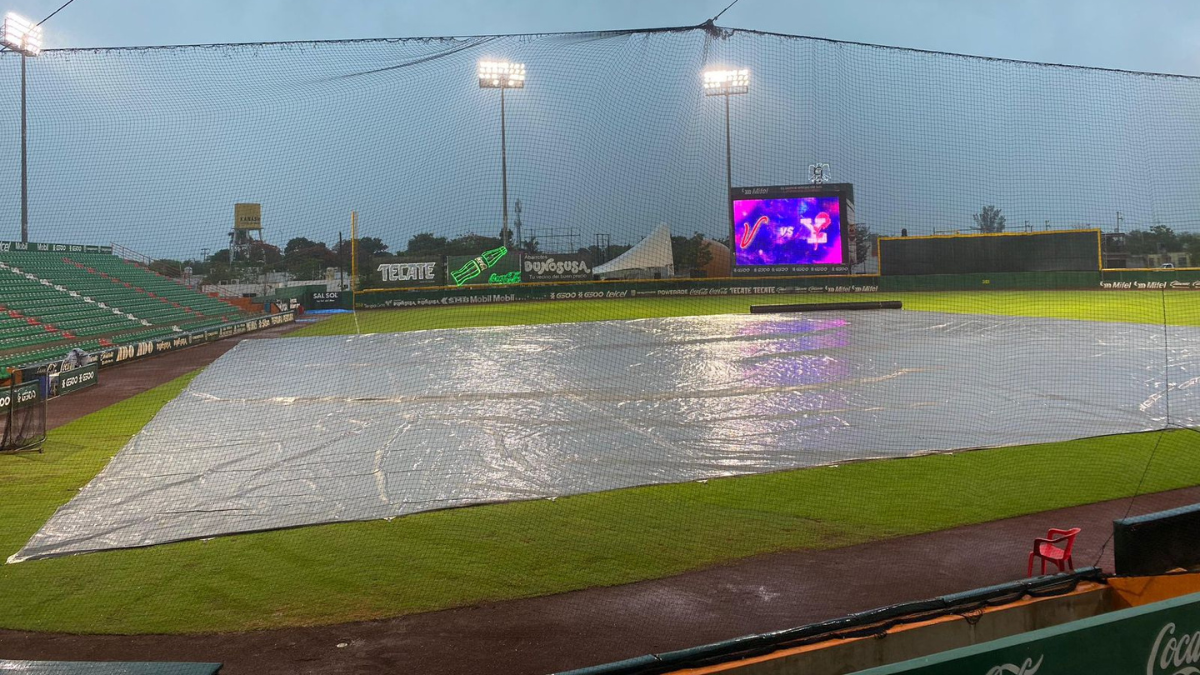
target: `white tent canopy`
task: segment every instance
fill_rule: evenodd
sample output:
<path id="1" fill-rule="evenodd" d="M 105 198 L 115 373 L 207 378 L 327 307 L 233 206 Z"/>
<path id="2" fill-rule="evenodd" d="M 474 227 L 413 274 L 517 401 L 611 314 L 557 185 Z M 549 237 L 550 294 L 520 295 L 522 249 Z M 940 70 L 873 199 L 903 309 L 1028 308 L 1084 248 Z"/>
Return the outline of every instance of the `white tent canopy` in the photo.
<path id="1" fill-rule="evenodd" d="M 673 271 L 673 252 L 670 228 L 666 223 L 662 223 L 646 238 L 618 257 L 593 269 L 594 275 L 637 276 L 639 272 L 647 276 L 657 271 L 668 277 Z"/>

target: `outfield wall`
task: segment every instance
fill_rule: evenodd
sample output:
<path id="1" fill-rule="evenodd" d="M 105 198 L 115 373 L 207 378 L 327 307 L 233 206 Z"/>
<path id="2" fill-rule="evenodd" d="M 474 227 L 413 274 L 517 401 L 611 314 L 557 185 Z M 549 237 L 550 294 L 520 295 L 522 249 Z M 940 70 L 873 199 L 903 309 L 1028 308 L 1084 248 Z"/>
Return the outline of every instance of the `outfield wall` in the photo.
<path id="1" fill-rule="evenodd" d="M 835 293 L 974 291 L 985 290 L 1200 290 L 1200 269 L 1173 270 L 1123 270 L 910 275 L 879 276 L 873 275 L 786 277 L 768 279 L 723 278 L 705 279 L 632 280 L 530 283 L 503 285 L 478 285 L 455 287 L 371 289 L 357 293 L 356 308 L 375 309 L 468 304 L 491 304 L 530 301 L 693 296 L 829 294 Z"/>
<path id="2" fill-rule="evenodd" d="M 1200 268 L 1184 268 L 1182 269 L 1148 269 L 1104 270 L 1101 286 L 1106 290 L 1200 290 Z"/>
<path id="3" fill-rule="evenodd" d="M 500 286 L 488 285 L 423 289 L 373 289 L 357 293 L 356 307 L 366 309 L 472 304 L 490 304 L 526 301 L 639 298 L 659 297 L 847 293 L 875 292 L 879 290 L 879 277 L 871 275 L 852 276 L 810 276 L 751 280 L 722 278 L 716 279 L 628 280 L 577 282 L 529 283 Z"/>
<path id="4" fill-rule="evenodd" d="M 884 276 L 880 277 L 880 290 L 892 292 L 929 291 L 1019 290 L 1080 290 L 1100 288 L 1102 279 L 1100 272 L 1088 272 L 1068 271 L 1064 272 L 1026 272 Z"/>

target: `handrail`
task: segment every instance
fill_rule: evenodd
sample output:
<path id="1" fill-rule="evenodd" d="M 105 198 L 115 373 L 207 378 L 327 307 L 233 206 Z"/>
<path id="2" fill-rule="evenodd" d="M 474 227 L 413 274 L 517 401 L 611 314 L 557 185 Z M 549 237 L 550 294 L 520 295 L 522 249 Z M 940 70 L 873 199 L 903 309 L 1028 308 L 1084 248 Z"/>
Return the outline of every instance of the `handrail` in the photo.
<path id="1" fill-rule="evenodd" d="M 127 260 L 140 264 L 154 272 L 149 266 L 157 260 L 149 256 L 120 245 L 113 242 L 111 243 L 113 254 Z M 180 265 L 168 265 L 164 268 L 170 271 L 176 273 L 176 277 L 163 274 L 158 274 L 164 277 L 182 285 L 183 270 Z"/>

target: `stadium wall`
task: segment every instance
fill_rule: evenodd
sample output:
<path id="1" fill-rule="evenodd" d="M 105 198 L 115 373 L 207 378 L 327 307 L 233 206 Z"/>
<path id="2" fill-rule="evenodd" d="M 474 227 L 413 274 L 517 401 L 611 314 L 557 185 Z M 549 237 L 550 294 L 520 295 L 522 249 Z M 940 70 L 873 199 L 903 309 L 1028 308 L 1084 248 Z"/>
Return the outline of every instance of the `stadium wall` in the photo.
<path id="1" fill-rule="evenodd" d="M 1113 523 L 1114 564 L 1118 575 L 1145 575 L 1162 574 L 1177 569 L 1193 569 L 1200 565 L 1200 541 L 1194 535 L 1200 528 L 1200 504 L 1118 520 Z"/>
<path id="2" fill-rule="evenodd" d="M 1043 272 L 1099 272 L 1102 266 L 1101 231 L 1096 229 L 1083 230 L 943 235 L 904 237 L 880 237 L 878 245 L 881 276 L 893 276 L 955 274 Z"/>
<path id="3" fill-rule="evenodd" d="M 1200 269 L 1186 268 L 1179 269 L 1104 270 L 1102 274 L 1101 287 L 1106 290 L 1200 290 Z"/>
<path id="4" fill-rule="evenodd" d="M 376 309 L 465 304 L 488 304 L 530 301 L 688 296 L 767 295 L 890 292 L 918 292 L 1004 290 L 1200 290 L 1200 269 L 1156 270 L 1127 270 L 1032 272 L 1006 272 L 966 274 L 815 276 L 763 279 L 729 278 L 526 283 L 506 285 L 477 285 L 457 287 L 415 288 L 378 288 L 358 292 L 355 306 L 360 309 Z"/>
<path id="5" fill-rule="evenodd" d="M 1148 675 L 1182 675 L 1196 672 L 1200 657 L 1200 594 L 1192 594 L 1165 601 L 1117 611 L 897 664 L 861 671 L 861 675 L 957 675 L 961 673 L 1007 673 L 1031 675 L 1045 665 L 1044 673 L 1087 673 L 1093 675 L 1144 673 Z"/>
<path id="6" fill-rule="evenodd" d="M 428 289 L 374 289 L 357 293 L 356 308 L 369 309 L 468 304 L 489 304 L 527 301 L 634 298 L 655 297 L 849 293 L 875 292 L 879 290 L 879 277 L 872 275 L 796 277 L 751 280 L 733 279 L 616 280 L 612 281 L 529 283 L 502 286 L 490 285 Z"/>
<path id="7" fill-rule="evenodd" d="M 992 290 L 1066 290 L 1095 289 L 1100 287 L 1101 277 L 1100 272 L 1014 272 L 1008 273 L 944 274 L 892 276 L 880 276 L 880 290 L 892 292 Z"/>
<path id="8" fill-rule="evenodd" d="M 261 316 L 187 332 L 178 333 L 172 336 L 123 344 L 103 349 L 89 354 L 101 370 L 118 364 L 162 354 L 292 322 L 295 318 L 295 312 L 289 311 L 267 316 Z M 20 369 L 21 380 L 25 381 L 59 372 L 61 360 L 27 366 Z"/>

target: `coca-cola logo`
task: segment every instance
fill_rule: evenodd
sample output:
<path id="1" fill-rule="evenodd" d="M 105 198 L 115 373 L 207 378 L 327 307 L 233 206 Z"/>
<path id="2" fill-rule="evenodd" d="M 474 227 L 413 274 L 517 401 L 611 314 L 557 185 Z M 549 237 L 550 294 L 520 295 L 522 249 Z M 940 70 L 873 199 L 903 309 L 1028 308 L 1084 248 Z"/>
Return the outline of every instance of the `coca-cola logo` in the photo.
<path id="1" fill-rule="evenodd" d="M 1195 664 L 1200 663 L 1200 631 L 1175 637 L 1176 627 L 1175 623 L 1168 623 L 1158 633 L 1149 656 L 1146 669 L 1147 675 L 1200 675 L 1200 669 Z"/>
<path id="2" fill-rule="evenodd" d="M 1042 655 L 1035 664 L 1031 658 L 1026 658 L 1021 664 L 1001 664 L 993 667 L 987 671 L 987 675 L 1034 675 L 1039 669 L 1044 659 L 1044 655 Z"/>

